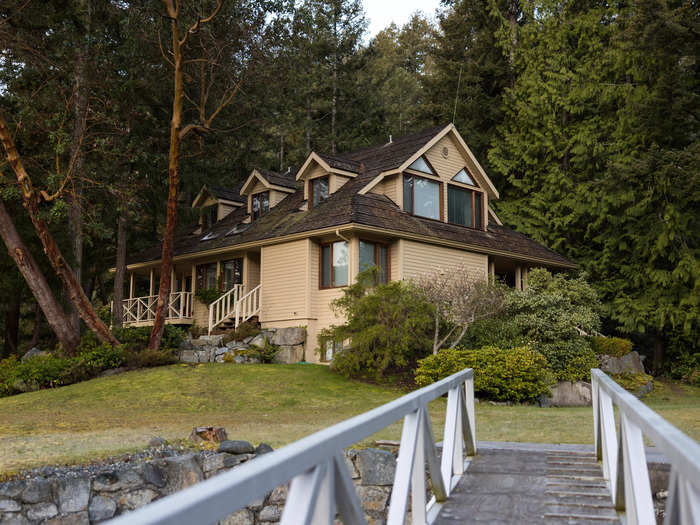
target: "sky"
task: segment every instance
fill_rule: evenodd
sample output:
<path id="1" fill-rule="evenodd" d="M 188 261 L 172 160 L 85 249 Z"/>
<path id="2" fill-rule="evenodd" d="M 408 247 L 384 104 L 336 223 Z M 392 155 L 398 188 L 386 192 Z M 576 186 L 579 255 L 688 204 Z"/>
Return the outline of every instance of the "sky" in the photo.
<path id="1" fill-rule="evenodd" d="M 367 38 L 371 38 L 393 21 L 399 26 L 404 25 L 415 11 L 420 10 L 430 17 L 434 16 L 434 11 L 440 4 L 440 0 L 362 0 L 369 23 Z"/>

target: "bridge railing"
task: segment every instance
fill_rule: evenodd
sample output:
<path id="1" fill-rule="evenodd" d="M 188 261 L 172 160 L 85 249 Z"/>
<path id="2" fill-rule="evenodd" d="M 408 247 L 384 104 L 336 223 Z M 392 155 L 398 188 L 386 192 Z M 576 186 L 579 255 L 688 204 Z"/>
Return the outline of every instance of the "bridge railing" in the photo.
<path id="1" fill-rule="evenodd" d="M 617 510 L 625 512 L 627 525 L 656 523 L 644 444 L 644 437 L 652 440 L 671 464 L 665 523 L 687 525 L 700 523 L 700 445 L 668 422 L 616 383 L 598 368 L 591 371 L 596 454 L 603 466 L 603 471 L 609 485 Z M 614 406 L 618 407 L 619 431 L 616 427 Z"/>
<path id="2" fill-rule="evenodd" d="M 343 456 L 343 450 L 403 418 L 403 427 L 387 521 L 388 525 L 404 525 L 410 492 L 411 498 L 412 524 L 423 524 L 432 522 L 465 470 L 465 457 L 476 454 L 473 369 L 466 369 L 447 378 L 362 414 L 320 431 L 271 453 L 257 457 L 252 461 L 113 520 L 111 524 L 203 524 L 214 523 L 244 507 L 276 487 L 291 481 L 281 520 L 281 525 L 333 524 L 336 509 L 346 525 L 366 524 L 365 517 Z M 442 459 L 438 459 L 428 412 L 428 403 L 448 393 Z M 426 462 L 432 485 L 433 498 L 426 502 Z"/>

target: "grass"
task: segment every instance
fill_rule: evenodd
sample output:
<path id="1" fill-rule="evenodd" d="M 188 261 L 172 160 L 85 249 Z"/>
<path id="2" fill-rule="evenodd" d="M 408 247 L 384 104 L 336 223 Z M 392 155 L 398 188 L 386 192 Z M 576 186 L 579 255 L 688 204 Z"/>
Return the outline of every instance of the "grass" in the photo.
<path id="1" fill-rule="evenodd" d="M 212 425 L 225 427 L 230 438 L 269 443 L 276 448 L 337 422 L 387 402 L 405 393 L 398 389 L 349 381 L 332 373 L 327 367 L 314 365 L 261 365 L 179 364 L 97 379 L 53 390 L 47 390 L 0 399 L 0 472 L 9 472 L 39 465 L 82 462 L 144 448 L 151 437 L 158 435 L 172 441 L 185 439 L 194 426 Z M 534 406 L 496 406 L 483 402 L 477 405 L 477 435 L 479 440 L 566 443 L 592 443 L 592 416 L 590 407 L 542 409 Z M 700 389 L 660 383 L 658 389 L 646 399 L 651 407 L 694 438 L 700 440 Z M 441 434 L 445 400 L 437 399 L 430 407 L 436 436 Z M 399 439 L 401 428 L 398 422 L 364 442 L 367 446 L 375 439 Z"/>

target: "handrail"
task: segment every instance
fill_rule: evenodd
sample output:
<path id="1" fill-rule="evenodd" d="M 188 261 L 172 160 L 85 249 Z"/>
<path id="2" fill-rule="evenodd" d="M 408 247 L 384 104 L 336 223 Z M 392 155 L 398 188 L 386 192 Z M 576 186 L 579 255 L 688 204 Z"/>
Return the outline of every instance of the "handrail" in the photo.
<path id="1" fill-rule="evenodd" d="M 332 525 L 336 507 L 346 524 L 365 524 L 364 514 L 342 454 L 344 449 L 368 437 L 403 417 L 404 423 L 387 523 L 391 525 L 404 524 L 410 491 L 413 523 L 430 524 L 436 517 L 442 502 L 448 497 L 465 470 L 464 451 L 469 456 L 476 454 L 473 371 L 466 369 L 449 377 L 367 412 L 327 428 L 227 472 L 211 478 L 111 521 L 113 525 L 213 523 L 237 511 L 276 487 L 291 481 L 280 525 L 319 523 Z M 442 460 L 438 459 L 428 412 L 428 403 L 448 392 Z M 426 460 L 432 483 L 433 498 L 426 504 L 425 464 Z"/>
<path id="2" fill-rule="evenodd" d="M 691 524 L 700 523 L 700 445 L 668 422 L 630 393 L 625 390 L 599 369 L 593 369 L 591 373 L 596 455 L 603 465 L 603 472 L 609 483 L 610 490 L 617 509 L 626 512 L 627 524 L 655 524 L 656 522 L 645 453 L 644 436 L 652 440 L 671 464 L 665 524 Z M 614 405 L 618 406 L 620 422 L 618 431 L 615 423 Z"/>
<path id="3" fill-rule="evenodd" d="M 235 284 L 233 287 L 216 300 L 209 305 L 208 331 L 209 335 L 213 329 L 225 320 L 231 316 L 235 309 L 240 296 L 243 291 L 243 284 Z"/>
<path id="4" fill-rule="evenodd" d="M 259 284 L 249 292 L 239 299 L 235 305 L 234 318 L 235 328 L 238 328 L 239 325 L 260 312 L 261 306 L 261 293 L 262 285 Z"/>
<path id="5" fill-rule="evenodd" d="M 155 317 L 158 295 L 144 296 L 124 299 L 122 313 L 123 323 L 127 324 L 153 321 Z M 166 312 L 166 319 L 188 319 L 192 317 L 192 292 L 170 292 Z"/>

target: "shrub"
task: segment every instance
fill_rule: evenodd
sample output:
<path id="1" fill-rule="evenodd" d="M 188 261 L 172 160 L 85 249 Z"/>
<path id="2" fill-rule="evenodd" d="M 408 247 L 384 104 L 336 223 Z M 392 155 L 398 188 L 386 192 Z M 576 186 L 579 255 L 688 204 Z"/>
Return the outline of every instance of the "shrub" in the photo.
<path id="1" fill-rule="evenodd" d="M 539 344 L 535 344 L 535 348 L 544 355 L 550 365 L 550 367 L 558 381 L 569 381 L 574 382 L 582 380 L 586 381 L 590 381 L 590 369 L 599 367 L 598 361 L 586 338 L 579 337 L 566 341 L 562 341 L 557 343 Z"/>
<path id="2" fill-rule="evenodd" d="M 607 355 L 615 357 L 621 357 L 632 351 L 633 345 L 632 341 L 626 339 L 614 337 L 606 337 L 599 336 L 595 337 L 591 337 L 590 340 L 593 350 L 596 355 Z"/>
<path id="3" fill-rule="evenodd" d="M 130 348 L 125 351 L 125 365 L 131 368 L 140 368 L 162 366 L 175 363 L 177 359 L 174 353 L 173 349 L 164 347 L 157 350 L 146 348 L 137 349 L 135 348 Z"/>
<path id="4" fill-rule="evenodd" d="M 669 373 L 670 377 L 691 385 L 700 387 L 700 353 L 691 353 L 684 350 L 669 366 Z"/>
<path id="5" fill-rule="evenodd" d="M 637 393 L 651 381 L 653 381 L 653 377 L 644 373 L 636 374 L 625 373 L 621 374 L 615 374 L 611 375 L 612 379 L 625 389 L 633 393 Z"/>
<path id="6" fill-rule="evenodd" d="M 393 378 L 411 377 L 418 359 L 427 355 L 432 347 L 432 337 L 433 319 L 431 306 L 424 301 L 417 299 L 409 284 L 395 281 L 373 287 L 367 284 L 368 280 L 361 273 L 357 283 L 343 289 L 343 296 L 334 302 L 333 306 L 346 320 L 344 325 L 334 326 L 322 331 L 318 339 L 319 346 L 322 352 L 328 341 L 350 341 L 349 345 L 334 354 L 332 369 L 347 377 L 364 377 L 376 380 L 386 380 Z"/>
<path id="7" fill-rule="evenodd" d="M 251 345 L 248 350 L 249 354 L 258 358 L 261 363 L 272 363 L 275 357 L 280 350 L 280 346 L 273 344 L 266 338 L 265 339 L 264 344 L 260 346 L 256 345 Z"/>
<path id="8" fill-rule="evenodd" d="M 232 341 L 242 341 L 249 337 L 253 337 L 259 334 L 261 331 L 260 327 L 255 323 L 247 321 L 240 324 L 236 330 L 230 332 L 223 340 L 226 343 Z"/>
<path id="9" fill-rule="evenodd" d="M 217 288 L 203 288 L 196 290 L 195 295 L 196 299 L 208 306 L 222 296 L 222 291 Z"/>
<path id="10" fill-rule="evenodd" d="M 124 345 L 128 347 L 141 349 L 147 346 L 150 338 L 151 331 L 151 327 L 122 327 L 113 329 L 114 336 Z M 166 325 L 161 342 L 161 348 L 178 348 L 185 338 L 185 331 L 172 325 Z"/>
<path id="11" fill-rule="evenodd" d="M 0 380 L 2 384 L 2 395 L 9 395 L 63 385 L 64 372 L 70 367 L 70 360 L 52 355 L 33 357 L 23 362 L 11 357 L 0 362 Z"/>
<path id="12" fill-rule="evenodd" d="M 458 348 L 441 350 L 436 354 L 420 360 L 415 376 L 418 385 L 425 386 L 466 368 L 474 368 L 474 386 L 476 394 L 491 399 L 506 401 L 533 401 L 542 395 L 549 393 L 549 387 L 553 379 L 545 358 L 542 354 L 527 347 L 518 347 L 505 350 L 495 347 L 486 347 L 479 349 L 470 349 Z"/>

